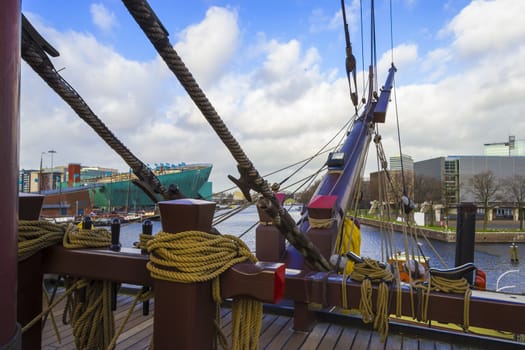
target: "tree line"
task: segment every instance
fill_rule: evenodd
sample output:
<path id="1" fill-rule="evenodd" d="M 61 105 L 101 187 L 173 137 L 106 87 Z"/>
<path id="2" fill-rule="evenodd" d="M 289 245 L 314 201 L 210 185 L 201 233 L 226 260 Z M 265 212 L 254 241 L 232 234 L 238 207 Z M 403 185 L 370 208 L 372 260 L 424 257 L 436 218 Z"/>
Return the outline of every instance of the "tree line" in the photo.
<path id="1" fill-rule="evenodd" d="M 474 175 L 461 185 L 475 200 L 483 208 L 485 213 L 483 225 L 486 230 L 489 217 L 488 213 L 491 209 L 491 205 L 495 202 L 512 202 L 519 210 L 519 214 L 520 230 L 523 230 L 524 220 L 523 206 L 525 205 L 525 175 L 517 175 L 499 180 L 491 170 Z M 447 187 L 438 180 L 428 176 L 420 175 L 416 175 L 414 182 L 414 199 L 417 203 L 421 203 L 425 201 L 439 202 L 445 205 L 454 203 L 447 203 Z"/>

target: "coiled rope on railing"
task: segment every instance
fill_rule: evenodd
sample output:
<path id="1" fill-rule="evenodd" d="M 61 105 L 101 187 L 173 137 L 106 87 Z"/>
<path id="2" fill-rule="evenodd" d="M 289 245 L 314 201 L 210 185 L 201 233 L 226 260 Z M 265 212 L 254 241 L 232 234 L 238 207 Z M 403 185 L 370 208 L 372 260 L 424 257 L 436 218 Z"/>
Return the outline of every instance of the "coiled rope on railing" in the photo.
<path id="1" fill-rule="evenodd" d="M 109 247 L 111 244 L 111 234 L 108 230 L 104 228 L 86 229 L 82 229 L 75 225 L 71 224 L 67 228 L 66 233 L 63 238 L 63 246 L 68 249 L 89 248 L 98 248 Z"/>
<path id="2" fill-rule="evenodd" d="M 234 236 L 228 235 L 216 235 L 198 231 L 186 231 L 175 234 L 164 232 L 160 232 L 147 242 L 147 247 L 150 257 L 147 267 L 153 278 L 182 283 L 190 283 L 212 281 L 212 298 L 218 306 L 221 302 L 219 275 L 234 265 L 248 260 L 252 262 L 257 260 L 243 241 Z M 262 320 L 262 303 L 249 298 L 235 298 L 232 309 L 233 320 L 232 349 L 257 349 Z M 227 347 L 219 325 L 220 318 L 218 317 L 216 324 L 219 343 L 225 348 Z"/>
<path id="3" fill-rule="evenodd" d="M 64 277 L 65 290 L 60 297 L 50 303 L 47 294 L 44 296 L 48 306 L 38 315 L 22 328 L 23 333 L 51 312 L 51 319 L 58 339 L 60 339 L 52 312 L 53 308 L 66 298 L 66 303 L 62 320 L 64 324 L 71 324 L 77 350 L 78 349 L 114 349 L 118 338 L 129 318 L 137 302 L 147 300 L 152 297 L 152 290 L 144 291 L 139 291 L 129 311 L 117 330 L 115 330 L 113 313 L 111 309 L 111 287 L 112 282 L 89 280 L 82 278 Z M 75 225 L 59 225 L 43 221 L 28 221 L 20 220 L 19 225 L 19 261 L 26 259 L 43 248 L 62 242 L 64 247 L 72 249 L 109 247 L 111 243 L 111 234 L 107 230 L 102 228 L 90 230 L 82 229 Z"/>
<path id="4" fill-rule="evenodd" d="M 389 294 L 387 284 L 393 280 L 393 275 L 388 269 L 381 266 L 377 261 L 367 258 L 363 258 L 363 263 L 356 263 L 350 277 L 352 280 L 361 281 L 361 293 L 359 310 L 361 314 L 364 323 L 368 323 L 373 322 L 374 329 L 378 330 L 382 342 L 384 342 L 388 334 L 388 320 L 389 316 L 388 307 Z M 376 310 L 375 316 L 372 303 L 372 283 L 379 283 L 378 290 Z"/>
<path id="5" fill-rule="evenodd" d="M 19 220 L 18 227 L 18 262 L 22 261 L 33 255 L 37 252 L 48 247 L 62 242 L 63 237 L 66 229 L 66 225 L 59 225 L 44 221 L 23 220 Z"/>

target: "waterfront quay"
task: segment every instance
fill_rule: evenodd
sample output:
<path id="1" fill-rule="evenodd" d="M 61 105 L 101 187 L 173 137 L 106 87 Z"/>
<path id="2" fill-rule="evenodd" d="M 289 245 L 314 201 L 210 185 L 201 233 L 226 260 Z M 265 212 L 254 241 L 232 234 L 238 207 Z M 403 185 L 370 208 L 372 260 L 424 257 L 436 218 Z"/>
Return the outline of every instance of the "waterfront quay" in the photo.
<path id="1" fill-rule="evenodd" d="M 521 243 L 525 242 L 525 232 L 516 231 L 519 229 L 519 222 L 515 222 L 511 220 L 496 220 L 489 222 L 487 229 L 490 231 L 478 231 L 483 224 L 483 220 L 477 220 L 476 225 L 477 229 L 475 235 L 475 243 Z M 427 227 L 417 226 L 412 226 L 416 231 L 417 234 L 424 234 L 427 238 L 445 242 L 456 242 L 456 221 L 449 220 L 447 229 L 438 230 Z M 403 223 L 389 222 L 363 217 L 358 217 L 360 223 L 366 225 L 377 228 L 390 229 L 389 225 L 391 224 L 394 231 L 403 232 Z"/>

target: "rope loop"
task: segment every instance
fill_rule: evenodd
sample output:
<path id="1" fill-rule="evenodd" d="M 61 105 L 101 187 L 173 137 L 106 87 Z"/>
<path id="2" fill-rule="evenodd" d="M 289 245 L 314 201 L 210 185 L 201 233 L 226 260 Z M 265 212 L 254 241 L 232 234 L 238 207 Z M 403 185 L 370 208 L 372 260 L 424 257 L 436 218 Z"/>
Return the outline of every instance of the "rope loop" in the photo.
<path id="1" fill-rule="evenodd" d="M 359 309 L 364 323 L 369 323 L 373 322 L 373 327 L 379 332 L 381 341 L 384 342 L 388 334 L 388 320 L 389 316 L 388 305 L 389 296 L 388 285 L 393 279 L 392 272 L 387 268 L 382 266 L 378 261 L 368 258 L 363 258 L 363 262 L 355 264 L 354 269 L 350 276 L 352 280 L 361 281 L 361 296 Z M 372 302 L 372 283 L 379 283 L 377 298 L 376 315 L 374 312 Z"/>

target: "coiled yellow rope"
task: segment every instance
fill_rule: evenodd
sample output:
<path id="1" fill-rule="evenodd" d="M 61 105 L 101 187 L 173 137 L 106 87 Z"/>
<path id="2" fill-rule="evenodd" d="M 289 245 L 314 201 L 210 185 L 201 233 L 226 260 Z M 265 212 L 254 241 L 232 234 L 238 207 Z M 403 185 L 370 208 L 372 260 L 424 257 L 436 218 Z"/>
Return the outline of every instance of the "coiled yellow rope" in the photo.
<path id="1" fill-rule="evenodd" d="M 255 263 L 256 259 L 244 242 L 235 236 L 225 235 L 215 235 L 198 231 L 186 231 L 175 234 L 160 232 L 147 242 L 147 247 L 150 257 L 147 267 L 154 278 L 183 283 L 188 283 L 212 281 L 212 298 L 218 305 L 221 301 L 219 275 L 235 264 L 249 260 Z M 259 337 L 262 321 L 262 303 L 248 298 L 235 298 L 232 309 L 233 319 L 232 350 L 258 349 Z M 226 347 L 225 343 L 220 340 L 225 338 L 220 332 L 221 328 L 217 329 L 220 346 Z M 219 325 L 220 319 L 216 319 L 216 325 Z"/>
<path id="2" fill-rule="evenodd" d="M 139 234 L 139 242 L 135 242 L 138 243 L 134 246 L 137 248 L 142 249 L 146 249 L 147 247 L 147 243 L 153 236 L 148 234 L 144 234 L 143 233 Z"/>
<path id="3" fill-rule="evenodd" d="M 44 248 L 60 243 L 62 240 L 66 229 L 66 225 L 59 225 L 44 221 L 40 221 L 20 220 L 18 224 L 18 262 L 22 261 L 28 258 Z"/>
<path id="4" fill-rule="evenodd" d="M 63 246 L 68 249 L 87 248 L 96 248 L 109 247 L 111 244 L 111 234 L 108 230 L 103 228 L 89 229 L 82 229 L 75 225 L 69 224 L 63 239 Z"/>
<path id="5" fill-rule="evenodd" d="M 381 267 L 377 261 L 368 258 L 364 258 L 364 262 L 355 264 L 354 269 L 350 276 L 352 280 L 361 281 L 361 296 L 359 309 L 364 323 L 374 322 L 373 326 L 379 333 L 381 341 L 384 342 L 388 334 L 388 320 L 389 316 L 388 307 L 388 289 L 387 282 L 393 281 L 393 274 L 388 270 Z M 372 283 L 379 283 L 376 310 L 376 314 L 374 315 L 372 300 Z"/>

